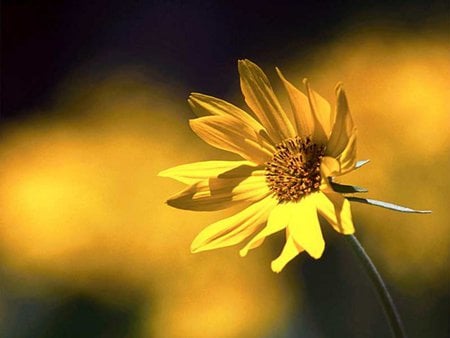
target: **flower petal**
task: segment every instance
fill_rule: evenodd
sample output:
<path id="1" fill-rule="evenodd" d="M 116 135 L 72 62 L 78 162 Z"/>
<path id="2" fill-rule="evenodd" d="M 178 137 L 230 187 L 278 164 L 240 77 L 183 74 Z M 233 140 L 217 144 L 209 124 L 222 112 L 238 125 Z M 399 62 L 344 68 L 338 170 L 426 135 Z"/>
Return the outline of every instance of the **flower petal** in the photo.
<path id="1" fill-rule="evenodd" d="M 340 171 L 340 165 L 339 161 L 332 157 L 326 156 L 322 158 L 320 166 L 321 174 L 323 178 L 333 177 L 334 176 L 338 175 Z"/>
<path id="2" fill-rule="evenodd" d="M 289 223 L 293 208 L 294 204 L 292 203 L 277 204 L 270 214 L 266 226 L 244 246 L 240 251 L 240 256 L 246 256 L 249 250 L 261 245 L 265 238 L 285 228 Z M 272 197 L 272 199 L 276 199 Z"/>
<path id="3" fill-rule="evenodd" d="M 315 116 L 311 112 L 311 110 L 307 96 L 305 95 L 286 79 L 280 70 L 276 68 L 278 74 L 283 84 L 288 95 L 294 116 L 295 124 L 297 131 L 297 135 L 301 137 L 312 136 L 316 123 L 315 122 Z M 318 127 L 322 128 L 319 124 Z"/>
<path id="4" fill-rule="evenodd" d="M 286 234 L 286 242 L 280 255 L 280 256 L 271 262 L 271 268 L 273 272 L 279 273 L 285 266 L 288 263 L 300 253 L 305 250 L 294 241 L 292 236 L 287 233 Z"/>
<path id="5" fill-rule="evenodd" d="M 316 118 L 318 122 L 313 131 L 313 140 L 318 143 L 325 145 L 327 142 L 331 132 L 331 127 L 335 117 L 331 113 L 331 107 L 329 103 L 321 96 L 310 87 L 308 79 L 303 80 L 305 86 L 311 110 L 313 114 Z"/>
<path id="6" fill-rule="evenodd" d="M 197 116 L 213 115 L 220 116 L 230 116 L 239 120 L 247 126 L 253 129 L 270 143 L 271 142 L 267 132 L 261 124 L 245 111 L 223 100 L 210 96 L 198 93 L 192 93 L 188 99 L 188 101 L 192 109 Z"/>
<path id="7" fill-rule="evenodd" d="M 320 215 L 324 217 L 333 227 L 337 232 L 344 234 L 353 234 L 355 230 L 353 224 L 350 205 L 349 201 L 340 194 L 339 193 L 327 191 L 326 193 L 320 192 L 315 195 L 317 209 Z"/>
<path id="8" fill-rule="evenodd" d="M 355 169 L 356 161 L 356 131 L 355 133 L 351 135 L 350 139 L 342 153 L 337 157 L 338 162 L 340 163 L 340 168 L 339 175 L 342 175 L 347 173 Z"/>
<path id="9" fill-rule="evenodd" d="M 255 114 L 261 123 L 266 129 L 271 139 L 276 143 L 278 143 L 287 138 L 295 137 L 295 131 L 292 125 L 274 93 L 270 83 L 263 71 L 255 64 L 248 60 L 239 60 L 238 66 L 240 77 L 241 89 L 247 104 Z"/>
<path id="10" fill-rule="evenodd" d="M 270 211 L 276 206 L 276 201 L 271 198 L 265 198 L 260 201 L 251 205 L 251 206 L 232 216 L 221 220 L 208 226 L 197 235 L 191 245 L 191 251 L 196 252 L 220 248 L 237 244 L 252 234 L 260 228 L 262 224 L 266 222 Z"/>
<path id="11" fill-rule="evenodd" d="M 311 194 L 304 197 L 298 202 L 294 204 L 293 214 L 288 226 L 288 230 L 296 244 L 302 247 L 311 256 L 316 259 L 321 257 L 325 247 L 325 244 L 319 222 L 314 198 L 316 194 Z"/>
<path id="12" fill-rule="evenodd" d="M 202 162 L 198 162 L 181 165 L 167 169 L 159 173 L 158 176 L 171 178 L 186 184 L 192 184 L 211 178 L 216 178 L 220 175 L 234 175 L 231 177 L 247 177 L 251 175 L 251 172 L 257 170 L 258 168 L 254 163 L 247 161 L 204 161 Z"/>
<path id="13" fill-rule="evenodd" d="M 262 164 L 271 159 L 273 152 L 273 147 L 266 142 L 255 130 L 245 125 L 237 119 L 230 116 L 209 116 L 190 120 L 190 125 L 194 132 L 206 142 L 211 145 L 217 148 L 233 152 L 238 154 L 244 158 L 257 164 Z"/>
<path id="14" fill-rule="evenodd" d="M 338 84 L 336 88 L 337 101 L 336 108 L 336 117 L 331 134 L 326 150 L 326 155 L 334 157 L 338 157 L 344 150 L 349 142 L 352 136 L 356 131 L 354 125 L 348 105 L 348 102 L 343 88 L 341 84 Z"/>
<path id="15" fill-rule="evenodd" d="M 263 170 L 252 172 L 252 176 L 246 178 L 242 177 L 234 178 L 215 178 L 198 182 L 171 197 L 167 202 L 170 206 L 185 210 L 206 211 L 211 211 L 224 209 L 242 203 L 251 203 L 256 202 L 269 195 L 270 191 L 265 181 L 265 176 Z"/>

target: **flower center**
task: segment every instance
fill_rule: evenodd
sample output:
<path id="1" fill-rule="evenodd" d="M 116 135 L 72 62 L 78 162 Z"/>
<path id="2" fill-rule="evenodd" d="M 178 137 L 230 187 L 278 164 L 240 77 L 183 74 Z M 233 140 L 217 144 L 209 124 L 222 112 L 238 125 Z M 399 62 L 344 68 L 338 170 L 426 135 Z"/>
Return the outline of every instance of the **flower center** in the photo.
<path id="1" fill-rule="evenodd" d="M 324 155 L 325 146 L 316 144 L 312 142 L 310 137 L 303 138 L 297 137 L 287 139 L 283 141 L 276 146 L 276 151 L 270 161 L 266 163 L 266 180 L 270 189 L 280 202 L 298 201 L 304 196 L 310 193 L 318 190 L 321 182 L 320 167 L 321 160 Z"/>

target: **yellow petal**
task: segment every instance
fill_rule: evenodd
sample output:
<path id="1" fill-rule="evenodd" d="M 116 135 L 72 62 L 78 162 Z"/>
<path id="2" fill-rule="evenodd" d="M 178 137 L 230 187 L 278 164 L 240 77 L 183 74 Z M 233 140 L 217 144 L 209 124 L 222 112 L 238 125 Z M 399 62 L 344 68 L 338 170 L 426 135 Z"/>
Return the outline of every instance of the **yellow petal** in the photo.
<path id="1" fill-rule="evenodd" d="M 284 203 L 276 205 L 270 214 L 266 226 L 244 246 L 240 251 L 240 256 L 246 256 L 249 250 L 257 247 L 262 244 L 263 240 L 267 237 L 283 229 L 288 225 L 291 215 L 294 204 L 292 203 Z M 272 199 L 276 200 L 275 198 L 271 197 Z"/>
<path id="2" fill-rule="evenodd" d="M 276 143 L 278 143 L 287 138 L 295 137 L 295 131 L 292 125 L 274 93 L 270 83 L 263 71 L 255 64 L 247 60 L 239 60 L 238 66 L 240 77 L 241 89 L 247 104 L 255 114 L 261 123 L 266 129 L 271 139 Z"/>
<path id="3" fill-rule="evenodd" d="M 261 138 L 255 130 L 245 125 L 237 119 L 230 116 L 209 116 L 190 120 L 190 125 L 194 132 L 206 142 L 214 147 L 236 153 L 244 158 L 257 164 L 262 164 L 271 159 L 273 152 Z"/>
<path id="4" fill-rule="evenodd" d="M 303 80 L 305 86 L 308 98 L 311 111 L 315 118 L 318 123 L 316 123 L 313 132 L 313 140 L 319 144 L 326 145 L 328 141 L 329 136 L 331 132 L 331 127 L 334 116 L 331 115 L 331 108 L 329 103 L 321 96 L 316 92 L 312 90 L 307 79 Z"/>
<path id="5" fill-rule="evenodd" d="M 356 132 L 352 134 L 349 141 L 342 153 L 336 158 L 339 162 L 340 166 L 340 170 L 339 175 L 342 175 L 347 173 L 355 169 L 356 161 Z"/>
<path id="6" fill-rule="evenodd" d="M 276 68 L 278 74 L 283 84 L 288 95 L 293 112 L 294 116 L 295 124 L 297 131 L 297 135 L 304 137 L 312 135 L 315 127 L 315 121 L 314 123 L 315 116 L 311 113 L 311 109 L 309 103 L 308 98 L 299 90 L 285 78 L 280 70 Z"/>
<path id="7" fill-rule="evenodd" d="M 333 227 L 337 232 L 344 234 L 353 234 L 355 230 L 352 219 L 350 204 L 348 200 L 344 198 L 341 194 L 334 192 L 327 191 L 326 193 L 321 192 L 317 193 L 316 197 L 316 203 L 319 214 L 325 218 Z"/>
<path id="8" fill-rule="evenodd" d="M 314 197 L 315 193 L 304 197 L 298 202 L 294 204 L 293 214 L 288 226 L 288 230 L 296 244 L 302 247 L 311 256 L 316 259 L 320 258 L 324 250 L 325 244 L 319 222 Z"/>
<path id="9" fill-rule="evenodd" d="M 184 190 L 173 196 L 167 201 L 169 205 L 180 209 L 200 211 L 213 211 L 228 208 L 237 204 L 248 203 L 248 204 L 256 202 L 269 195 L 270 191 L 265 181 L 264 171 L 251 172 L 253 176 L 246 178 L 241 177 L 235 178 L 219 178 L 200 181 L 190 186 Z"/>
<path id="10" fill-rule="evenodd" d="M 216 178 L 220 175 L 226 175 L 229 177 L 246 177 L 250 176 L 252 172 L 259 168 L 253 163 L 248 161 L 204 161 L 202 162 L 198 162 L 176 166 L 165 170 L 159 173 L 158 176 L 171 178 L 190 185 L 209 178 Z"/>
<path id="11" fill-rule="evenodd" d="M 200 232 L 193 241 L 191 247 L 191 252 L 196 252 L 215 249 L 233 245 L 238 243 L 245 239 L 256 231 L 266 222 L 271 209 L 275 207 L 276 203 L 272 198 L 265 198 L 260 201 L 251 205 L 251 206 L 232 216 L 210 225 Z"/>
<path id="12" fill-rule="evenodd" d="M 198 116 L 212 115 L 223 116 L 230 116 L 239 120 L 248 127 L 254 129 L 264 140 L 267 144 L 267 146 L 270 150 L 274 150 L 267 132 L 262 125 L 246 112 L 239 108 L 223 100 L 210 96 L 198 93 L 192 93 L 189 98 L 188 101 L 195 114 Z"/>
<path id="13" fill-rule="evenodd" d="M 339 161 L 332 157 L 326 156 L 322 158 L 320 166 L 321 172 L 322 177 L 326 179 L 326 178 L 335 176 L 339 174 L 340 172 L 340 165 Z"/>
<path id="14" fill-rule="evenodd" d="M 336 109 L 336 117 L 331 134 L 326 150 L 326 155 L 331 156 L 336 158 L 343 152 L 350 140 L 352 136 L 355 132 L 355 128 L 353 122 L 349 108 L 346 96 L 341 84 L 338 84 L 336 91 L 337 98 Z"/>
<path id="15" fill-rule="evenodd" d="M 294 258 L 301 252 L 303 251 L 303 248 L 297 244 L 295 242 L 290 234 L 286 231 L 286 242 L 280 255 L 278 258 L 272 261 L 271 266 L 272 271 L 279 273 L 285 266 L 288 263 Z"/>

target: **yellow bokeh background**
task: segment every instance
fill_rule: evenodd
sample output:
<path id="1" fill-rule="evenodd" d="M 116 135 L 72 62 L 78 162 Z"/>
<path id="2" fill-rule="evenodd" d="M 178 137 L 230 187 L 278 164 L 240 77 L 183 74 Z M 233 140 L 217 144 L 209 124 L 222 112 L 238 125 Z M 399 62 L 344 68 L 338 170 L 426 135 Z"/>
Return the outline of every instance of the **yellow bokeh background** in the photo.
<path id="1" fill-rule="evenodd" d="M 190 255 L 190 243 L 197 232 L 214 219 L 223 215 L 187 213 L 169 208 L 164 202 L 170 193 L 182 188 L 181 184 L 157 177 L 158 172 L 168 167 L 212 156 L 211 150 L 191 135 L 186 122 L 189 113 L 185 105 L 178 105 L 171 97 L 176 95 L 150 84 L 135 71 L 125 70 L 96 83 L 94 91 L 68 86 L 48 120 L 37 119 L 24 126 L 11 126 L 3 132 L 6 137 L 1 147 L 1 243 L 4 261 L 15 274 L 29 278 L 56 281 L 75 291 L 89 292 L 109 302 L 123 302 L 135 298 L 148 299 L 149 312 L 142 325 L 142 336 L 167 337 L 259 337 L 265 332 L 283 324 L 291 302 L 283 297 L 283 279 L 271 274 L 269 267 L 270 257 L 262 251 L 243 261 L 235 250 L 201 255 Z"/>
<path id="2" fill-rule="evenodd" d="M 208 147 L 189 130 L 187 120 L 192 116 L 185 101 L 187 92 L 196 88 L 173 88 L 153 81 L 133 67 L 113 71 L 105 76 L 87 73 L 74 74 L 60 89 L 52 107 L 43 112 L 34 112 L 34 118 L 2 126 L 0 148 L 0 247 L 3 266 L 18 278 L 17 292 L 36 294 L 44 292 L 49 284 L 63 285 L 68 291 L 81 290 L 112 303 L 138 298 L 150 308 L 142 316 L 140 335 L 159 337 L 263 337 L 286 325 L 293 308 L 300 306 L 301 285 L 292 285 L 286 276 L 272 274 L 269 262 L 276 256 L 269 243 L 242 260 L 236 247 L 193 255 L 189 251 L 190 242 L 201 228 L 231 212 L 199 213 L 170 209 L 164 200 L 183 185 L 156 176 L 159 171 L 178 164 L 211 159 L 232 159 L 236 157 Z M 448 129 L 450 108 L 446 95 L 450 86 L 450 45 L 443 37 L 411 36 L 400 32 L 391 35 L 372 31 L 358 34 L 344 34 L 332 44 L 324 46 L 307 61 L 299 64 L 294 53 L 286 65 L 278 64 L 292 82 L 300 84 L 302 76 L 309 77 L 315 89 L 329 100 L 334 99 L 333 87 L 338 80 L 344 83 L 359 135 L 358 153 L 360 159 L 370 159 L 371 163 L 345 178 L 346 182 L 368 187 L 370 197 L 416 208 L 434 210 L 432 215 L 407 215 L 363 205 L 353 206 L 357 233 L 381 271 L 412 296 L 434 289 L 445 289 L 448 277 L 449 233 L 446 220 L 450 214 L 447 206 L 449 159 Z M 228 99 L 239 94 L 230 92 Z"/>

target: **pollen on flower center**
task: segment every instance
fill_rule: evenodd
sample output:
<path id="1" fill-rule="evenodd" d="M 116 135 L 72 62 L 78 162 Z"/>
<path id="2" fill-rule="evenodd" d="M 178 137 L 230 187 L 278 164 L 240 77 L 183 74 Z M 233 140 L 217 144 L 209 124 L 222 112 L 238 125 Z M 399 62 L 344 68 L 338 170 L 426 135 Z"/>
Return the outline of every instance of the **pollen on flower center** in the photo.
<path id="1" fill-rule="evenodd" d="M 310 137 L 301 138 L 297 136 L 296 137 L 287 139 L 283 141 L 276 146 L 276 151 L 270 161 L 266 163 L 266 180 L 270 189 L 280 202 L 298 201 L 304 196 L 310 193 L 318 190 L 321 182 L 320 167 L 321 160 L 324 155 L 325 146 L 316 144 L 312 142 Z"/>

